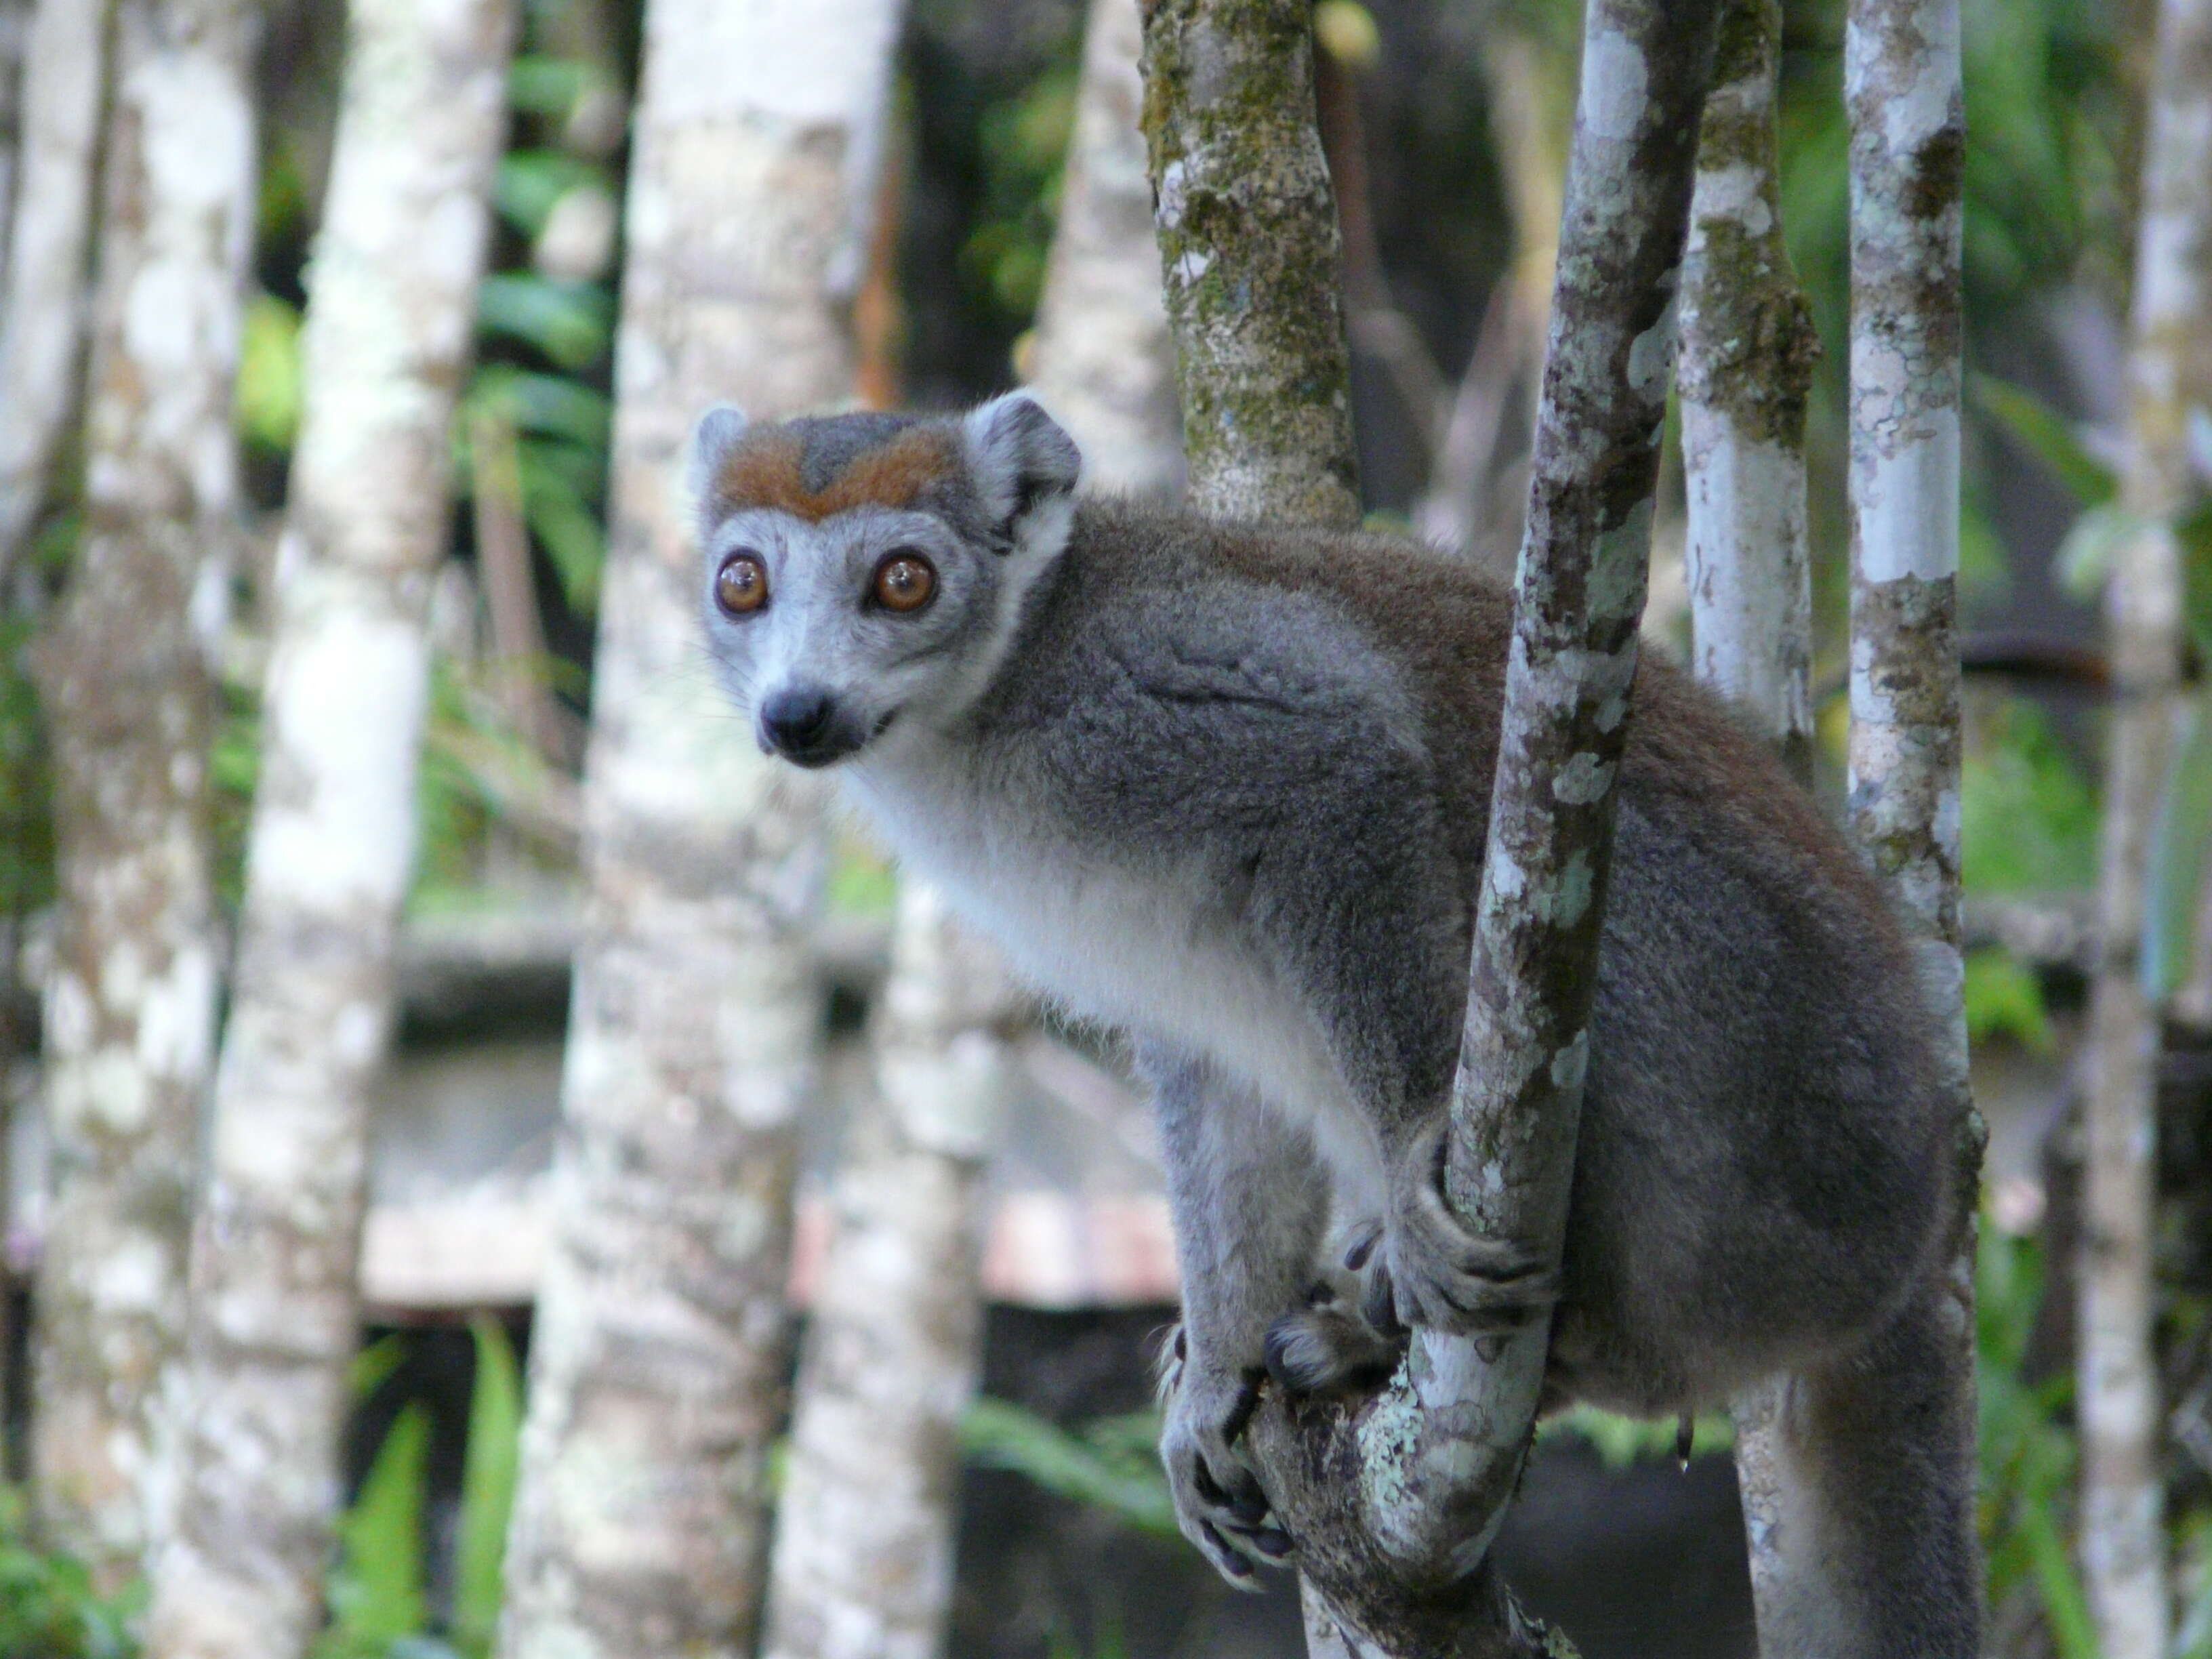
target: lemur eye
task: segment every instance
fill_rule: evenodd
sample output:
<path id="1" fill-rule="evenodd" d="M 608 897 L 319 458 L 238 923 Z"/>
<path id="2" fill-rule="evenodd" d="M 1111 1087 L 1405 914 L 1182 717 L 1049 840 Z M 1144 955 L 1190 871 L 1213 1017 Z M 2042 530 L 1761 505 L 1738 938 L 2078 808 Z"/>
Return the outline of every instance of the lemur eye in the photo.
<path id="1" fill-rule="evenodd" d="M 895 552 L 882 561 L 876 569 L 872 591 L 877 602 L 891 611 L 902 613 L 912 612 L 927 605 L 933 596 L 936 581 L 935 571 L 927 560 L 911 550 Z"/>
<path id="2" fill-rule="evenodd" d="M 757 611 L 767 603 L 769 593 L 767 571 L 759 556 L 747 551 L 731 555 L 722 562 L 716 574 L 714 592 L 718 606 L 726 616 L 738 617 Z"/>

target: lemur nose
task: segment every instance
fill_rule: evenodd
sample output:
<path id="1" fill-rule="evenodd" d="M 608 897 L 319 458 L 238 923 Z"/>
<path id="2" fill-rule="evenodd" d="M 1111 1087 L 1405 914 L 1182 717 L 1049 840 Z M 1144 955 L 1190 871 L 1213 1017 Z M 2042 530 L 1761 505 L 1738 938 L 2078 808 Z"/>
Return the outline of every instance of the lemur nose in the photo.
<path id="1" fill-rule="evenodd" d="M 776 750 L 787 756 L 803 755 L 817 748 L 830 731 L 835 710 L 831 695 L 818 687 L 803 685 L 781 688 L 770 695 L 761 706 L 760 720 L 763 734 Z"/>

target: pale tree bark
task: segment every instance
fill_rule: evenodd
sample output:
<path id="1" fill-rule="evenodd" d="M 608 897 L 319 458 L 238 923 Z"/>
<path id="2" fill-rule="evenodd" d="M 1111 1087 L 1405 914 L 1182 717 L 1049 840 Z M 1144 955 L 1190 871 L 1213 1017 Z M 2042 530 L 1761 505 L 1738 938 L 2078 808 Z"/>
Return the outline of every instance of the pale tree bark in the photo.
<path id="1" fill-rule="evenodd" d="M 851 216 L 852 149 L 884 96 L 897 10 L 890 0 L 817 0 L 808 6 L 651 0 L 631 172 L 613 469 L 613 526 L 604 586 L 586 787 L 590 909 L 571 1013 L 550 1255 L 540 1291 L 501 1650 L 511 1659 L 649 1659 L 750 1652 L 767 1553 L 767 1452 L 780 1425 L 797 1115 L 816 1089 L 822 1013 L 808 948 L 822 846 L 818 795 L 761 757 L 714 687 L 698 644 L 696 554 L 678 479 L 690 426 L 715 400 L 734 399 L 757 419 L 786 416 L 852 394 L 854 354 L 829 279 Z"/>
<path id="2" fill-rule="evenodd" d="M 2121 501 L 2140 526 L 2115 552 L 2106 593 L 2106 625 L 2116 694 L 2107 735 L 2099 906 L 2100 957 L 2093 988 L 2087 1089 L 2076 1407 L 2082 1445 L 2081 1547 L 2085 1580 L 2104 1652 L 2163 1655 L 2171 1624 L 2154 1314 L 2156 1060 L 2160 1040 L 2159 1010 L 2148 998 L 2140 960 L 2152 829 L 2166 771 L 2181 642 L 2182 581 L 2172 523 L 2203 492 L 2189 459 L 2189 422 L 2212 410 L 2212 6 L 2204 0 L 2166 0 L 2160 5 L 2136 247 L 2130 378 L 2130 441 Z"/>
<path id="3" fill-rule="evenodd" d="M 995 953 L 962 933 L 933 889 L 910 882 L 901 894 L 891 971 L 874 1024 L 875 1091 L 848 1133 L 836 1194 L 835 1231 L 812 1309 L 777 1521 L 765 1654 L 771 1659 L 932 1659 L 942 1653 L 951 1597 L 959 1421 L 976 1388 L 982 1322 L 983 1182 L 1004 1106 L 1010 1062 L 1004 1029 L 1013 1010 L 1009 982 Z"/>
<path id="4" fill-rule="evenodd" d="M 1704 114 L 1681 302 L 1680 399 L 1687 506 L 1686 545 L 1695 672 L 1726 694 L 1809 785 L 1813 732 L 1809 686 L 1812 629 L 1804 445 L 1807 397 L 1820 346 L 1784 241 L 1780 215 L 1777 111 L 1781 17 L 1778 0 L 1723 0 L 1712 88 Z"/>
<path id="5" fill-rule="evenodd" d="M 210 866 L 208 769 L 215 709 L 208 663 L 218 642 L 239 500 L 231 407 L 252 227 L 256 148 L 251 81 L 260 21 L 258 0 L 119 0 L 88 390 L 84 527 L 64 600 L 38 654 L 39 679 L 55 762 L 60 930 L 44 996 L 46 1109 L 54 1159 L 51 1208 L 38 1280 L 33 1456 L 42 1526 L 112 1586 L 141 1571 L 161 1518 L 155 1480 L 165 1461 L 159 1418 L 182 1346 L 191 1193 L 200 1115 L 213 1065 L 218 945 Z"/>
<path id="6" fill-rule="evenodd" d="M 1173 352 L 1162 295 L 1158 257 L 1151 240 L 1152 200 L 1139 117 L 1143 92 L 1138 65 L 1142 34 L 1137 0 L 1092 0 L 1085 33 L 1074 131 L 1066 163 L 1060 208 L 1036 331 L 1033 390 L 1082 443 L 1085 482 L 1093 488 L 1157 494 L 1176 489 L 1182 474 Z"/>
<path id="7" fill-rule="evenodd" d="M 38 0 L 23 60 L 21 171 L 14 207 L 4 309 L 0 315 L 0 588 L 6 580 L 48 499 L 53 465 L 78 405 L 111 0 Z"/>
<path id="8" fill-rule="evenodd" d="M 1587 9 L 1583 78 L 1569 179 L 1502 732 L 1446 1179 L 1448 1196 L 1474 1231 L 1559 1253 L 1563 1240 L 1611 832 L 1611 787 L 1624 744 L 1645 579 L 1661 424 L 1674 349 L 1673 301 L 1686 228 L 1698 118 L 1711 62 L 1712 5 L 1597 0 Z M 1486 1552 L 1518 1475 L 1541 1381 L 1549 1326 L 1541 1321 L 1511 1339 L 1474 1343 L 1418 1334 L 1406 1364 L 1355 1422 L 1339 1406 L 1266 1395 L 1248 1433 L 1274 1510 L 1296 1540 L 1308 1582 L 1308 1640 L 1314 1653 L 1385 1658 L 1538 1653 L 1561 1642 L 1528 1626 L 1488 1565 Z M 1172 8 L 1186 51 L 1157 55 L 1151 37 L 1172 9 L 1164 3 L 1148 21 L 1149 106 L 1164 128 L 1191 88 L 1169 73 L 1220 45 L 1206 35 L 1246 6 Z M 1247 337 L 1265 342 L 1272 319 L 1291 338 L 1268 367 L 1304 369 L 1310 320 L 1255 303 Z M 1237 282 L 1237 252 L 1216 235 L 1209 268 L 1224 288 Z M 1188 257 L 1162 191 L 1163 262 Z M 1286 449 L 1274 465 L 1313 474 L 1333 457 Z M 1282 517 L 1298 511 L 1302 493 L 1285 489 L 1260 507 Z M 1200 454 L 1197 413 L 1186 396 L 1187 436 Z M 1156 168 L 1176 155 L 1153 134 Z M 1217 427 L 1205 436 L 1217 448 L 1237 440 Z M 1204 325 L 1177 315 L 1179 337 Z"/>
<path id="9" fill-rule="evenodd" d="M 428 686 L 428 599 L 449 529 L 451 428 L 488 241 L 489 190 L 505 128 L 505 75 L 517 17 L 514 0 L 353 0 L 343 100 L 303 342 L 304 408 L 278 572 L 274 647 L 262 704 L 262 750 L 231 1005 L 216 1078 L 211 1161 L 194 1239 L 187 1429 L 181 1438 L 179 1514 L 158 1563 L 148 1650 L 158 1659 L 296 1659 L 317 1626 L 333 1512 L 348 1364 L 358 1342 L 357 1261 L 372 1082 L 392 1021 L 392 947 L 412 862 L 416 769 Z"/>
<path id="10" fill-rule="evenodd" d="M 1343 526 L 1360 522 L 1335 216 L 1326 162 L 1316 126 L 1310 8 L 1297 0 L 1155 0 L 1144 15 L 1145 127 L 1166 308 L 1174 334 L 1190 501 L 1206 513 L 1226 518 L 1268 517 Z"/>
<path id="11" fill-rule="evenodd" d="M 1679 371 L 1687 519 L 1686 545 L 1695 674 L 1731 697 L 1739 711 L 1778 750 L 1802 784 L 1811 787 L 1814 736 L 1809 684 L 1812 620 L 1804 447 L 1806 404 L 1819 343 L 1784 245 L 1780 215 L 1777 118 L 1781 19 L 1779 0 L 1722 0 L 1711 89 L 1704 112 L 1683 279 Z M 1782 1390 L 1771 1383 L 1747 1389 L 1730 1403 L 1754 1600 L 1772 1601 L 1785 1568 L 1778 1547 L 1784 1512 L 1776 1432 Z"/>
<path id="12" fill-rule="evenodd" d="M 1975 1431 L 1973 1281 L 1976 1206 L 1983 1129 L 1968 1091 L 1960 897 L 1960 679 L 1956 623 L 1959 532 L 1962 182 L 1965 150 L 1959 9 L 1954 0 L 1851 0 L 1845 22 L 1845 92 L 1850 136 L 1850 508 L 1851 557 L 1848 821 L 1854 840 L 1888 890 L 1914 944 L 1922 985 L 1938 1032 L 1940 1080 L 1952 1096 L 1960 1133 L 1956 1174 L 1959 1234 L 1947 1284 L 1934 1293 L 1941 1342 L 1925 1396 L 1911 1402 L 1927 1458 L 1972 1468 Z M 1792 1628 L 1820 1624 L 1813 1608 L 1853 1592 L 1800 1557 L 1791 1572 L 1760 1582 L 1760 1618 L 1784 1612 Z M 1813 1522 L 1792 1524 L 1786 1480 L 1777 1550 L 1812 1540 Z"/>

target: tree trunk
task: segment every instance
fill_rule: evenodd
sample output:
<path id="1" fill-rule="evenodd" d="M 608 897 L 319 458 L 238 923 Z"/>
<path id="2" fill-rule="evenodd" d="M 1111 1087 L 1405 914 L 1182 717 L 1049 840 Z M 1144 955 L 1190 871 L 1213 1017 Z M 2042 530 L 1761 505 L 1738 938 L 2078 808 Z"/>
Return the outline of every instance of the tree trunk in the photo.
<path id="1" fill-rule="evenodd" d="M 829 282 L 857 181 L 848 149 L 884 95 L 897 10 L 890 0 L 817 0 L 805 9 L 651 0 L 631 173 L 613 471 L 613 526 L 604 588 L 586 789 L 590 911 L 572 1005 L 550 1255 L 541 1289 L 501 1650 L 510 1659 L 647 1659 L 749 1653 L 759 1613 L 769 1503 L 767 1455 L 781 1416 L 796 1118 L 817 1086 L 822 1008 L 807 951 L 822 849 L 817 795 L 801 780 L 779 777 L 726 708 L 701 662 L 694 538 L 674 481 L 690 424 L 715 399 L 735 398 L 756 417 L 779 417 L 851 395 L 854 354 Z"/>
<path id="2" fill-rule="evenodd" d="M 88 399 L 86 521 L 65 599 L 39 653 L 40 685 L 54 757 L 61 929 L 44 996 L 46 1108 L 54 1157 L 52 1205 L 39 1275 L 33 1458 L 42 1522 L 50 1539 L 84 1558 L 111 1589 L 142 1571 L 160 1521 L 151 1483 L 164 1462 L 157 1416 L 182 1347 L 192 1181 L 201 1109 L 212 1069 L 218 945 L 212 889 L 207 776 L 215 708 L 207 662 L 218 644 L 238 507 L 231 409 L 252 222 L 256 155 L 252 82 L 258 0 L 119 0 Z"/>
<path id="3" fill-rule="evenodd" d="M 2171 1626 L 2153 1297 L 2158 1012 L 2148 998 L 2140 960 L 2151 831 L 2166 775 L 2181 641 L 2181 575 L 2172 522 L 2201 492 L 2189 459 L 2188 420 L 2212 406 L 2212 6 L 2204 0 L 2166 0 L 2160 5 L 2136 262 L 2130 378 L 2131 447 L 2123 483 L 2122 504 L 2142 526 L 2115 553 L 2106 601 L 2108 650 L 2116 692 L 2108 734 L 2099 902 L 2100 951 L 2092 995 L 2076 1401 L 2082 1447 L 2081 1541 L 2086 1586 L 2106 1653 L 2162 1655 Z"/>
<path id="4" fill-rule="evenodd" d="M 1478 1233 L 1525 1240 L 1558 1254 L 1563 1237 L 1611 826 L 1611 784 L 1626 735 L 1673 333 L 1671 304 L 1685 235 L 1698 122 L 1711 63 L 1712 5 L 1597 0 L 1587 9 L 1583 97 L 1570 175 L 1503 726 L 1446 1181 L 1449 1197 Z M 1534 1654 L 1547 1639 L 1522 1619 L 1486 1562 L 1486 1550 L 1521 1468 L 1549 1334 L 1541 1323 L 1500 1344 L 1418 1336 L 1406 1365 L 1354 1424 L 1340 1406 L 1266 1395 L 1248 1433 L 1275 1511 L 1296 1540 L 1309 1582 L 1308 1626 L 1313 1653 L 1398 1656 Z M 1175 269 L 1194 261 L 1219 293 L 1269 293 L 1261 265 L 1218 233 L 1195 243 L 1191 198 L 1165 187 L 1188 84 L 1176 72 L 1201 54 L 1226 53 L 1227 13 L 1289 58 L 1303 40 L 1285 20 L 1265 37 L 1245 19 L 1250 6 L 1162 3 L 1147 21 L 1148 120 L 1160 189 L 1161 243 L 1186 369 L 1186 435 L 1196 456 L 1299 435 L 1280 425 L 1223 428 L 1244 415 L 1190 397 L 1191 337 L 1210 326 L 1202 311 L 1175 304 Z M 1242 329 L 1248 363 L 1313 373 L 1313 309 L 1250 307 Z M 1349 459 L 1307 450 L 1269 458 L 1280 476 L 1344 476 Z M 1243 90 L 1211 57 L 1210 107 L 1236 116 Z M 1310 491 L 1285 487 L 1255 508 L 1290 517 L 1310 503 Z M 1242 173 L 1266 179 L 1267 153 L 1255 143 L 1237 153 Z M 1553 783 L 1563 774 L 1589 780 L 1568 799 Z M 1263 84 L 1284 85 L 1279 62 Z"/>
<path id="5" fill-rule="evenodd" d="M 1343 526 L 1361 521 L 1340 276 L 1339 240 L 1327 167 L 1316 126 L 1310 8 L 1298 0 L 1154 0 L 1144 15 L 1145 129 L 1166 307 L 1177 349 L 1177 380 L 1191 503 L 1219 518 L 1265 517 Z"/>
<path id="6" fill-rule="evenodd" d="M 157 1659 L 296 1659 L 318 1626 L 349 1367 L 358 1340 L 357 1255 L 367 1153 L 369 1086 L 392 1024 L 392 944 L 411 869 L 416 767 L 428 686 L 428 598 L 449 528 L 452 424 L 489 235 L 490 186 L 505 126 L 505 73 L 516 20 L 514 0 L 353 0 L 343 104 L 303 343 L 305 404 L 279 571 L 274 649 L 263 701 L 262 754 L 232 1000 L 216 1082 L 211 1167 L 194 1246 L 189 1429 L 183 1441 L 184 1507 L 158 1569 L 149 1650 Z"/>
<path id="7" fill-rule="evenodd" d="M 766 1650 L 769 1659 L 933 1659 L 942 1651 L 951 1595 L 959 1419 L 975 1391 L 981 1331 L 982 1186 L 1005 1098 L 1009 1064 L 1003 1029 L 1012 1009 L 1007 980 L 993 951 L 964 937 L 931 889 L 910 883 L 901 894 L 892 969 L 875 1024 L 876 1092 L 849 1131 L 836 1190 L 836 1231 L 819 1281 L 799 1382 L 775 1541 Z"/>
<path id="8" fill-rule="evenodd" d="M 1808 392 L 1820 345 L 1785 248 L 1780 217 L 1777 116 L 1781 23 L 1779 0 L 1723 0 L 1711 90 L 1704 112 L 1680 303 L 1680 402 L 1687 515 L 1686 554 L 1695 673 L 1729 696 L 1809 790 L 1814 738 L 1809 684 L 1812 614 L 1803 445 Z M 1752 1388 L 1730 1403 L 1755 1602 L 1773 1597 L 1784 1569 L 1778 1547 L 1784 1508 L 1776 1433 L 1780 1389 Z"/>
<path id="9" fill-rule="evenodd" d="M 1928 1457 L 1973 1468 L 1975 1436 L 1973 1284 L 1976 1206 L 1984 1127 L 1968 1092 L 1960 896 L 1960 678 L 1956 627 L 1959 525 L 1963 114 L 1959 9 L 1954 0 L 1850 0 L 1845 32 L 1845 89 L 1850 132 L 1850 619 L 1849 827 L 1914 939 L 1924 995 L 1942 1036 L 1940 1064 L 1961 1127 L 1956 1175 L 1960 1231 L 1942 1310 L 1952 1346 L 1917 1412 L 1924 1419 Z M 1787 1594 L 1800 1627 L 1829 1585 L 1762 1583 L 1762 1618 Z"/>
<path id="10" fill-rule="evenodd" d="M 23 65 L 21 168 L 10 234 L 5 312 L 0 313 L 0 589 L 46 504 L 53 465 L 77 405 L 86 314 L 92 216 L 98 167 L 110 0 L 37 0 Z"/>
<path id="11" fill-rule="evenodd" d="M 1724 0 L 1717 47 L 1715 81 L 1703 120 L 1681 305 L 1680 398 L 1687 504 L 1687 555 L 1696 673 L 1729 696 L 1809 787 L 1813 731 L 1809 685 L 1812 629 L 1804 457 L 1805 407 L 1820 345 L 1785 247 L 1781 225 L 1776 119 L 1781 20 L 1778 0 Z"/>
<path id="12" fill-rule="evenodd" d="M 1095 488 L 1161 495 L 1179 488 L 1182 473 L 1173 352 L 1161 290 L 1159 261 L 1150 235 L 1152 205 L 1139 116 L 1144 92 L 1137 65 L 1143 36 L 1137 0 L 1092 0 L 1085 34 L 1074 131 L 1066 163 L 1060 213 L 1036 331 L 1033 387 L 1042 400 L 1082 440 L 1087 483 Z"/>

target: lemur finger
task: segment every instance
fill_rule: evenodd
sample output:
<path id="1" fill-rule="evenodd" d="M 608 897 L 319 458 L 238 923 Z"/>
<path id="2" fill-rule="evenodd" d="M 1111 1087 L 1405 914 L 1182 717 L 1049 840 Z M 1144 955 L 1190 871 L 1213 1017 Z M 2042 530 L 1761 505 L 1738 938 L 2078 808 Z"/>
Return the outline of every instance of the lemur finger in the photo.
<path id="1" fill-rule="evenodd" d="M 1407 1323 L 1401 1317 L 1401 1304 L 1389 1262 L 1377 1259 L 1370 1263 L 1364 1282 L 1360 1310 L 1365 1322 L 1377 1334 L 1390 1340 L 1405 1335 Z"/>
<path id="2" fill-rule="evenodd" d="M 1197 1541 L 1202 1552 L 1222 1575 L 1236 1588 L 1255 1591 L 1261 1589 L 1255 1564 L 1225 1534 L 1211 1522 L 1199 1522 Z"/>
<path id="3" fill-rule="evenodd" d="M 1356 1273 L 1364 1268 L 1376 1246 L 1383 1236 L 1383 1228 L 1380 1221 L 1370 1221 L 1355 1230 L 1343 1259 L 1343 1266 L 1349 1271 Z"/>

